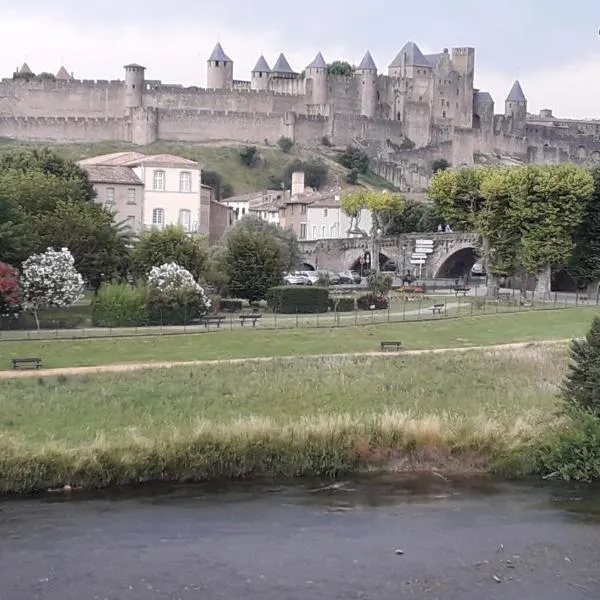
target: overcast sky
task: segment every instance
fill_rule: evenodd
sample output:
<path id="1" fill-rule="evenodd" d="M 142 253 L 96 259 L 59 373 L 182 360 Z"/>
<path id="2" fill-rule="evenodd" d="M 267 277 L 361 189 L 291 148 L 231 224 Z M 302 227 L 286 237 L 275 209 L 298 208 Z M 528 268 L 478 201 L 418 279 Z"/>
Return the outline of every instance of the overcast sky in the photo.
<path id="1" fill-rule="evenodd" d="M 407 40 L 415 41 L 424 53 L 441 51 L 443 47 L 468 46 L 476 47 L 476 86 L 492 93 L 499 113 L 514 79 L 520 79 L 532 113 L 548 107 L 561 117 L 600 117 L 600 0 L 505 0 L 490 2 L 479 0 L 429 0 L 422 2 L 392 0 L 305 0 L 297 4 L 282 0 L 104 0 L 100 3 L 65 0 L 4 0 L 0 20 L 0 73 L 7 78 L 26 60 L 34 72 L 56 72 L 62 63 L 79 79 L 123 79 L 122 65 L 135 61 L 147 67 L 147 78 L 188 85 L 205 85 L 207 58 L 218 39 L 234 62 L 234 78 L 249 79 L 250 70 L 262 52 L 272 67 L 279 52 L 284 51 L 293 69 L 301 71 L 320 49 L 328 62 L 341 58 L 355 64 L 369 47 L 380 71 L 387 74 L 387 66 Z"/>

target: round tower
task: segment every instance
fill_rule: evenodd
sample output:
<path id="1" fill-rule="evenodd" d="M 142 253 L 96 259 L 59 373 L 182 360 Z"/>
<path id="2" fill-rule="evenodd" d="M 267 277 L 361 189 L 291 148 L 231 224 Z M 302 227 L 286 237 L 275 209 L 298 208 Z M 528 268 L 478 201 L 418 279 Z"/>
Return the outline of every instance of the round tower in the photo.
<path id="1" fill-rule="evenodd" d="M 130 64 L 125 66 L 125 104 L 126 108 L 138 108 L 142 106 L 143 102 L 144 80 L 145 67 L 137 64 Z"/>
<path id="2" fill-rule="evenodd" d="M 377 97 L 377 68 L 368 49 L 356 71 L 361 81 L 361 115 L 372 118 L 376 116 L 378 102 Z"/>
<path id="3" fill-rule="evenodd" d="M 207 88 L 212 89 L 232 89 L 233 85 L 233 62 L 225 53 L 220 43 L 217 43 L 212 53 L 207 62 Z"/>
<path id="4" fill-rule="evenodd" d="M 513 85 L 505 102 L 505 116 L 511 119 L 510 131 L 515 134 L 520 135 L 524 135 L 525 131 L 527 111 L 527 101 L 520 84 L 517 79 Z"/>
<path id="5" fill-rule="evenodd" d="M 327 104 L 328 95 L 327 92 L 327 75 L 328 67 L 320 51 L 313 61 L 306 68 L 306 80 L 312 80 L 312 90 L 310 102 L 316 105 L 323 105 Z"/>
<path id="6" fill-rule="evenodd" d="M 269 87 L 269 78 L 271 70 L 265 58 L 261 55 L 257 63 L 251 73 L 251 90 L 266 91 Z"/>

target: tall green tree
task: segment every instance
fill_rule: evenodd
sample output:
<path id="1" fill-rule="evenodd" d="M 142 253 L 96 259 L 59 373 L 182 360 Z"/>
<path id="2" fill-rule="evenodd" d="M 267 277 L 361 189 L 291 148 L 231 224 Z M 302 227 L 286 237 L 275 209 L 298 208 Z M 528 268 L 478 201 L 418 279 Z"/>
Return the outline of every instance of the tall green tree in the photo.
<path id="1" fill-rule="evenodd" d="M 355 73 L 355 67 L 346 61 L 336 60 L 329 64 L 328 65 L 328 74 L 335 76 L 353 77 Z"/>
<path id="2" fill-rule="evenodd" d="M 26 224 L 25 217 L 19 206 L 11 197 L 2 194 L 1 179 L 0 177 L 0 261 L 15 265 L 20 264 L 29 254 L 30 244 L 28 238 L 29 230 Z"/>
<path id="3" fill-rule="evenodd" d="M 274 238 L 264 233 L 247 231 L 242 228 L 228 235 L 225 259 L 227 274 L 229 279 L 228 288 L 231 295 L 249 300 L 251 302 L 264 299 L 268 289 L 281 284 L 285 267 L 285 263 L 282 257 L 282 245 Z"/>
<path id="4" fill-rule="evenodd" d="M 201 280 L 206 266 L 208 255 L 205 238 L 197 236 L 188 236 L 180 226 L 170 226 L 162 230 L 153 230 L 142 233 L 132 252 L 133 267 L 137 276 L 144 279 L 153 267 L 168 263 L 174 262 L 189 271 L 197 281 Z"/>
<path id="5" fill-rule="evenodd" d="M 395 217 L 392 225 L 389 231 L 389 235 L 398 235 L 406 233 L 423 233 L 436 232 L 440 219 L 432 202 L 422 202 L 411 200 L 407 200 L 406 207 L 403 213 Z"/>

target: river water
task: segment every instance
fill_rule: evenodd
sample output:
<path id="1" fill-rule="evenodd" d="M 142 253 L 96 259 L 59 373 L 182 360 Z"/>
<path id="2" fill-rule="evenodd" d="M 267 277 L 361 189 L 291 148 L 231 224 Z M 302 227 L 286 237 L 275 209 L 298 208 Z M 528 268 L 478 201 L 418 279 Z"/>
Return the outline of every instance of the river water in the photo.
<path id="1" fill-rule="evenodd" d="M 409 477 L 389 474 L 329 482 L 310 481 L 296 484 L 265 482 L 147 488 L 134 491 L 60 494 L 0 501 L 0 600 L 147 600 L 158 599 L 247 600 L 353 599 L 368 600 L 409 599 L 472 600 L 573 600 L 600 597 L 600 488 L 547 485 L 518 485 L 482 480 L 443 481 L 441 477 Z"/>

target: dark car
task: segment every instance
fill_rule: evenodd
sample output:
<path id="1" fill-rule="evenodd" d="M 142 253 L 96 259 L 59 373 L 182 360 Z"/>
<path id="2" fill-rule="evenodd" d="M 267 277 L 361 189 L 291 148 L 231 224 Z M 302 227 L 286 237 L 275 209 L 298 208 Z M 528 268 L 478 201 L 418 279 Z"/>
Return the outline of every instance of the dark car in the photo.
<path id="1" fill-rule="evenodd" d="M 362 279 L 360 275 L 357 271 L 344 271 L 339 273 L 339 284 L 360 284 Z"/>
<path id="2" fill-rule="evenodd" d="M 389 260 L 382 266 L 381 270 L 385 272 L 389 272 L 396 271 L 397 267 L 396 263 L 393 260 Z"/>

